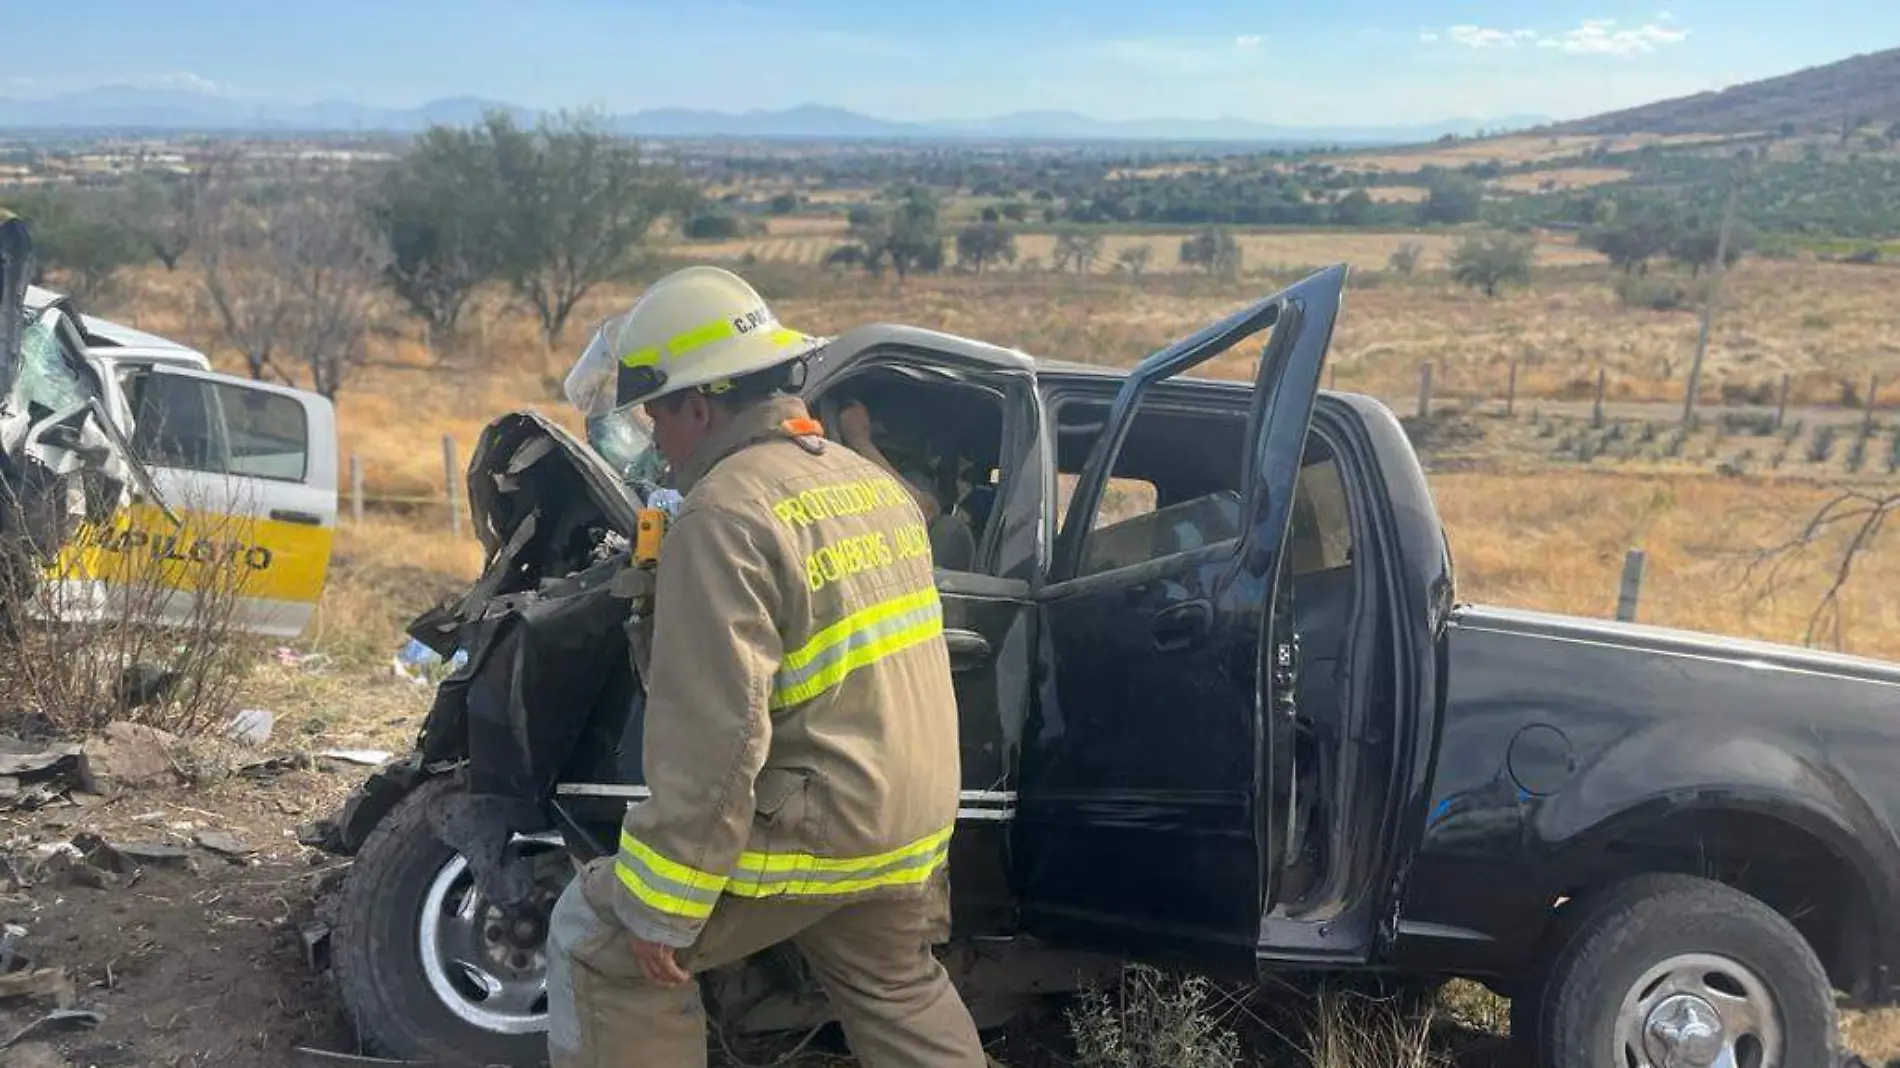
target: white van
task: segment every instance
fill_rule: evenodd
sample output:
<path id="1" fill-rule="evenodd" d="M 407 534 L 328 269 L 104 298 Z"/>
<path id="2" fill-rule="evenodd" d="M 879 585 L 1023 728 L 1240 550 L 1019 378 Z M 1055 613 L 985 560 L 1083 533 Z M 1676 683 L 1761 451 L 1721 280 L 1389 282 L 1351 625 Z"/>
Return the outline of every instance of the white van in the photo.
<path id="1" fill-rule="evenodd" d="M 215 372 L 205 354 L 158 336 L 81 313 L 57 293 L 31 286 L 25 288 L 21 352 L 15 373 L 0 376 L 0 427 L 14 426 L 7 452 L 65 476 L 65 510 L 77 522 L 60 524 L 62 547 L 42 564 L 41 580 L 54 587 L 61 619 L 98 618 L 124 606 L 126 592 L 114 578 L 135 561 L 146 584 L 155 575 L 168 594 L 149 603 L 161 623 L 190 621 L 208 566 L 233 580 L 215 587 L 235 601 L 230 622 L 242 631 L 291 638 L 305 630 L 326 581 L 337 514 L 338 456 L 334 408 L 322 395 Z M 87 477 L 106 488 L 107 502 L 80 500 L 97 487 Z"/>

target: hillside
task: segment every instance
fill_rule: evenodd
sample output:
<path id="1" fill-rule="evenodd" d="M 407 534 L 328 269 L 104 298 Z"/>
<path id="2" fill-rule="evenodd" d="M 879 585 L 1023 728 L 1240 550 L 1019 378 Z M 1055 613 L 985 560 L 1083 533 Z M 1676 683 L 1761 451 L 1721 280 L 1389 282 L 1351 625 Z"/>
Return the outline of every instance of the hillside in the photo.
<path id="1" fill-rule="evenodd" d="M 1776 132 L 1789 124 L 1805 130 L 1822 129 L 1838 131 L 1845 120 L 1884 128 L 1900 120 L 1900 48 L 1867 54 L 1773 78 L 1605 114 L 1552 127 L 1552 132 L 1563 134 L 1616 135 L 1639 133 L 1667 134 Z"/>

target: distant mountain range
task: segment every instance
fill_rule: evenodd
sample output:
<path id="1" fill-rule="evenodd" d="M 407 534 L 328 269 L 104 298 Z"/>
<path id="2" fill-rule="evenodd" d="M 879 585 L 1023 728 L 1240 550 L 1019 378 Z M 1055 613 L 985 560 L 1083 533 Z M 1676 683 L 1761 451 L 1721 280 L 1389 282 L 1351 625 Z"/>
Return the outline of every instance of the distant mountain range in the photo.
<path id="1" fill-rule="evenodd" d="M 1068 111 L 1034 111 L 963 121 L 912 122 L 884 119 L 839 108 L 811 105 L 782 110 L 735 113 L 686 109 L 651 109 L 608 117 L 613 129 L 631 136 L 680 139 L 717 138 L 744 139 L 787 138 L 819 140 L 1066 140 L 1260 142 L 1299 144 L 1398 144 L 1537 126 L 1550 120 L 1540 116 L 1513 116 L 1487 120 L 1460 119 L 1428 124 L 1368 126 L 1280 126 L 1233 118 L 1195 119 L 1101 120 Z M 0 100 L 0 131 L 150 132 L 411 133 L 435 124 L 461 125 L 478 121 L 488 109 L 502 109 L 531 124 L 539 113 L 514 105 L 472 97 L 447 98 L 408 109 L 381 108 L 337 100 L 301 105 L 260 104 L 191 89 L 110 86 L 33 100 Z"/>
<path id="2" fill-rule="evenodd" d="M 1610 113 L 1557 126 L 1553 132 L 1604 135 L 1639 133 L 1680 134 L 1734 134 L 1775 131 L 1788 124 L 1801 128 L 1839 129 L 1844 122 L 1871 122 L 1883 128 L 1900 121 L 1900 48 L 1862 55 L 1776 77 Z"/>

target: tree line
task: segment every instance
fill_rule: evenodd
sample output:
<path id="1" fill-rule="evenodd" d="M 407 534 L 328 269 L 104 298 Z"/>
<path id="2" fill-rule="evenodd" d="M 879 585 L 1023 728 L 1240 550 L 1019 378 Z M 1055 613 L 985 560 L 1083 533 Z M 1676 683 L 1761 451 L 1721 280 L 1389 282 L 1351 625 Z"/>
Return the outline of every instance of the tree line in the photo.
<path id="1" fill-rule="evenodd" d="M 432 127 L 392 164 L 364 167 L 310 161 L 250 163 L 227 151 L 202 160 L 186 174 L 142 176 L 125 188 L 0 190 L 0 201 L 32 226 L 42 269 L 58 271 L 63 289 L 85 303 L 107 297 L 121 269 L 147 262 L 193 272 L 220 339 L 240 353 L 252 377 L 305 385 L 334 399 L 351 373 L 362 365 L 378 299 L 392 296 L 424 324 L 432 343 L 455 335 L 473 295 L 484 285 L 499 284 L 534 313 L 546 344 L 552 347 L 582 300 L 601 284 L 629 277 L 645 265 L 649 233 L 663 217 L 689 221 L 703 206 L 696 187 L 672 169 L 648 164 L 636 143 L 614 136 L 587 116 L 562 116 L 526 129 L 499 111 L 472 127 Z"/>

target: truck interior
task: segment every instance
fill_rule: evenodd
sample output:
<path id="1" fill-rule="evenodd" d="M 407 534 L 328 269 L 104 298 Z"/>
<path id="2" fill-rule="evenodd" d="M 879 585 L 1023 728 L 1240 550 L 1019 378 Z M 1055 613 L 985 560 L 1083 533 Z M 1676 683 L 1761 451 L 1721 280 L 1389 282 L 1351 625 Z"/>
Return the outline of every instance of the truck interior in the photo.
<path id="1" fill-rule="evenodd" d="M 934 565 L 942 570 L 994 575 L 998 526 L 995 505 L 1002 476 L 1001 463 L 1005 401 L 1002 391 L 979 376 L 939 367 L 880 361 L 877 365 L 826 387 L 817 403 L 817 413 L 831 437 L 837 437 L 837 413 L 852 401 L 863 404 L 871 416 L 873 441 L 882 457 L 914 488 L 936 502 L 938 517 L 929 524 Z"/>

